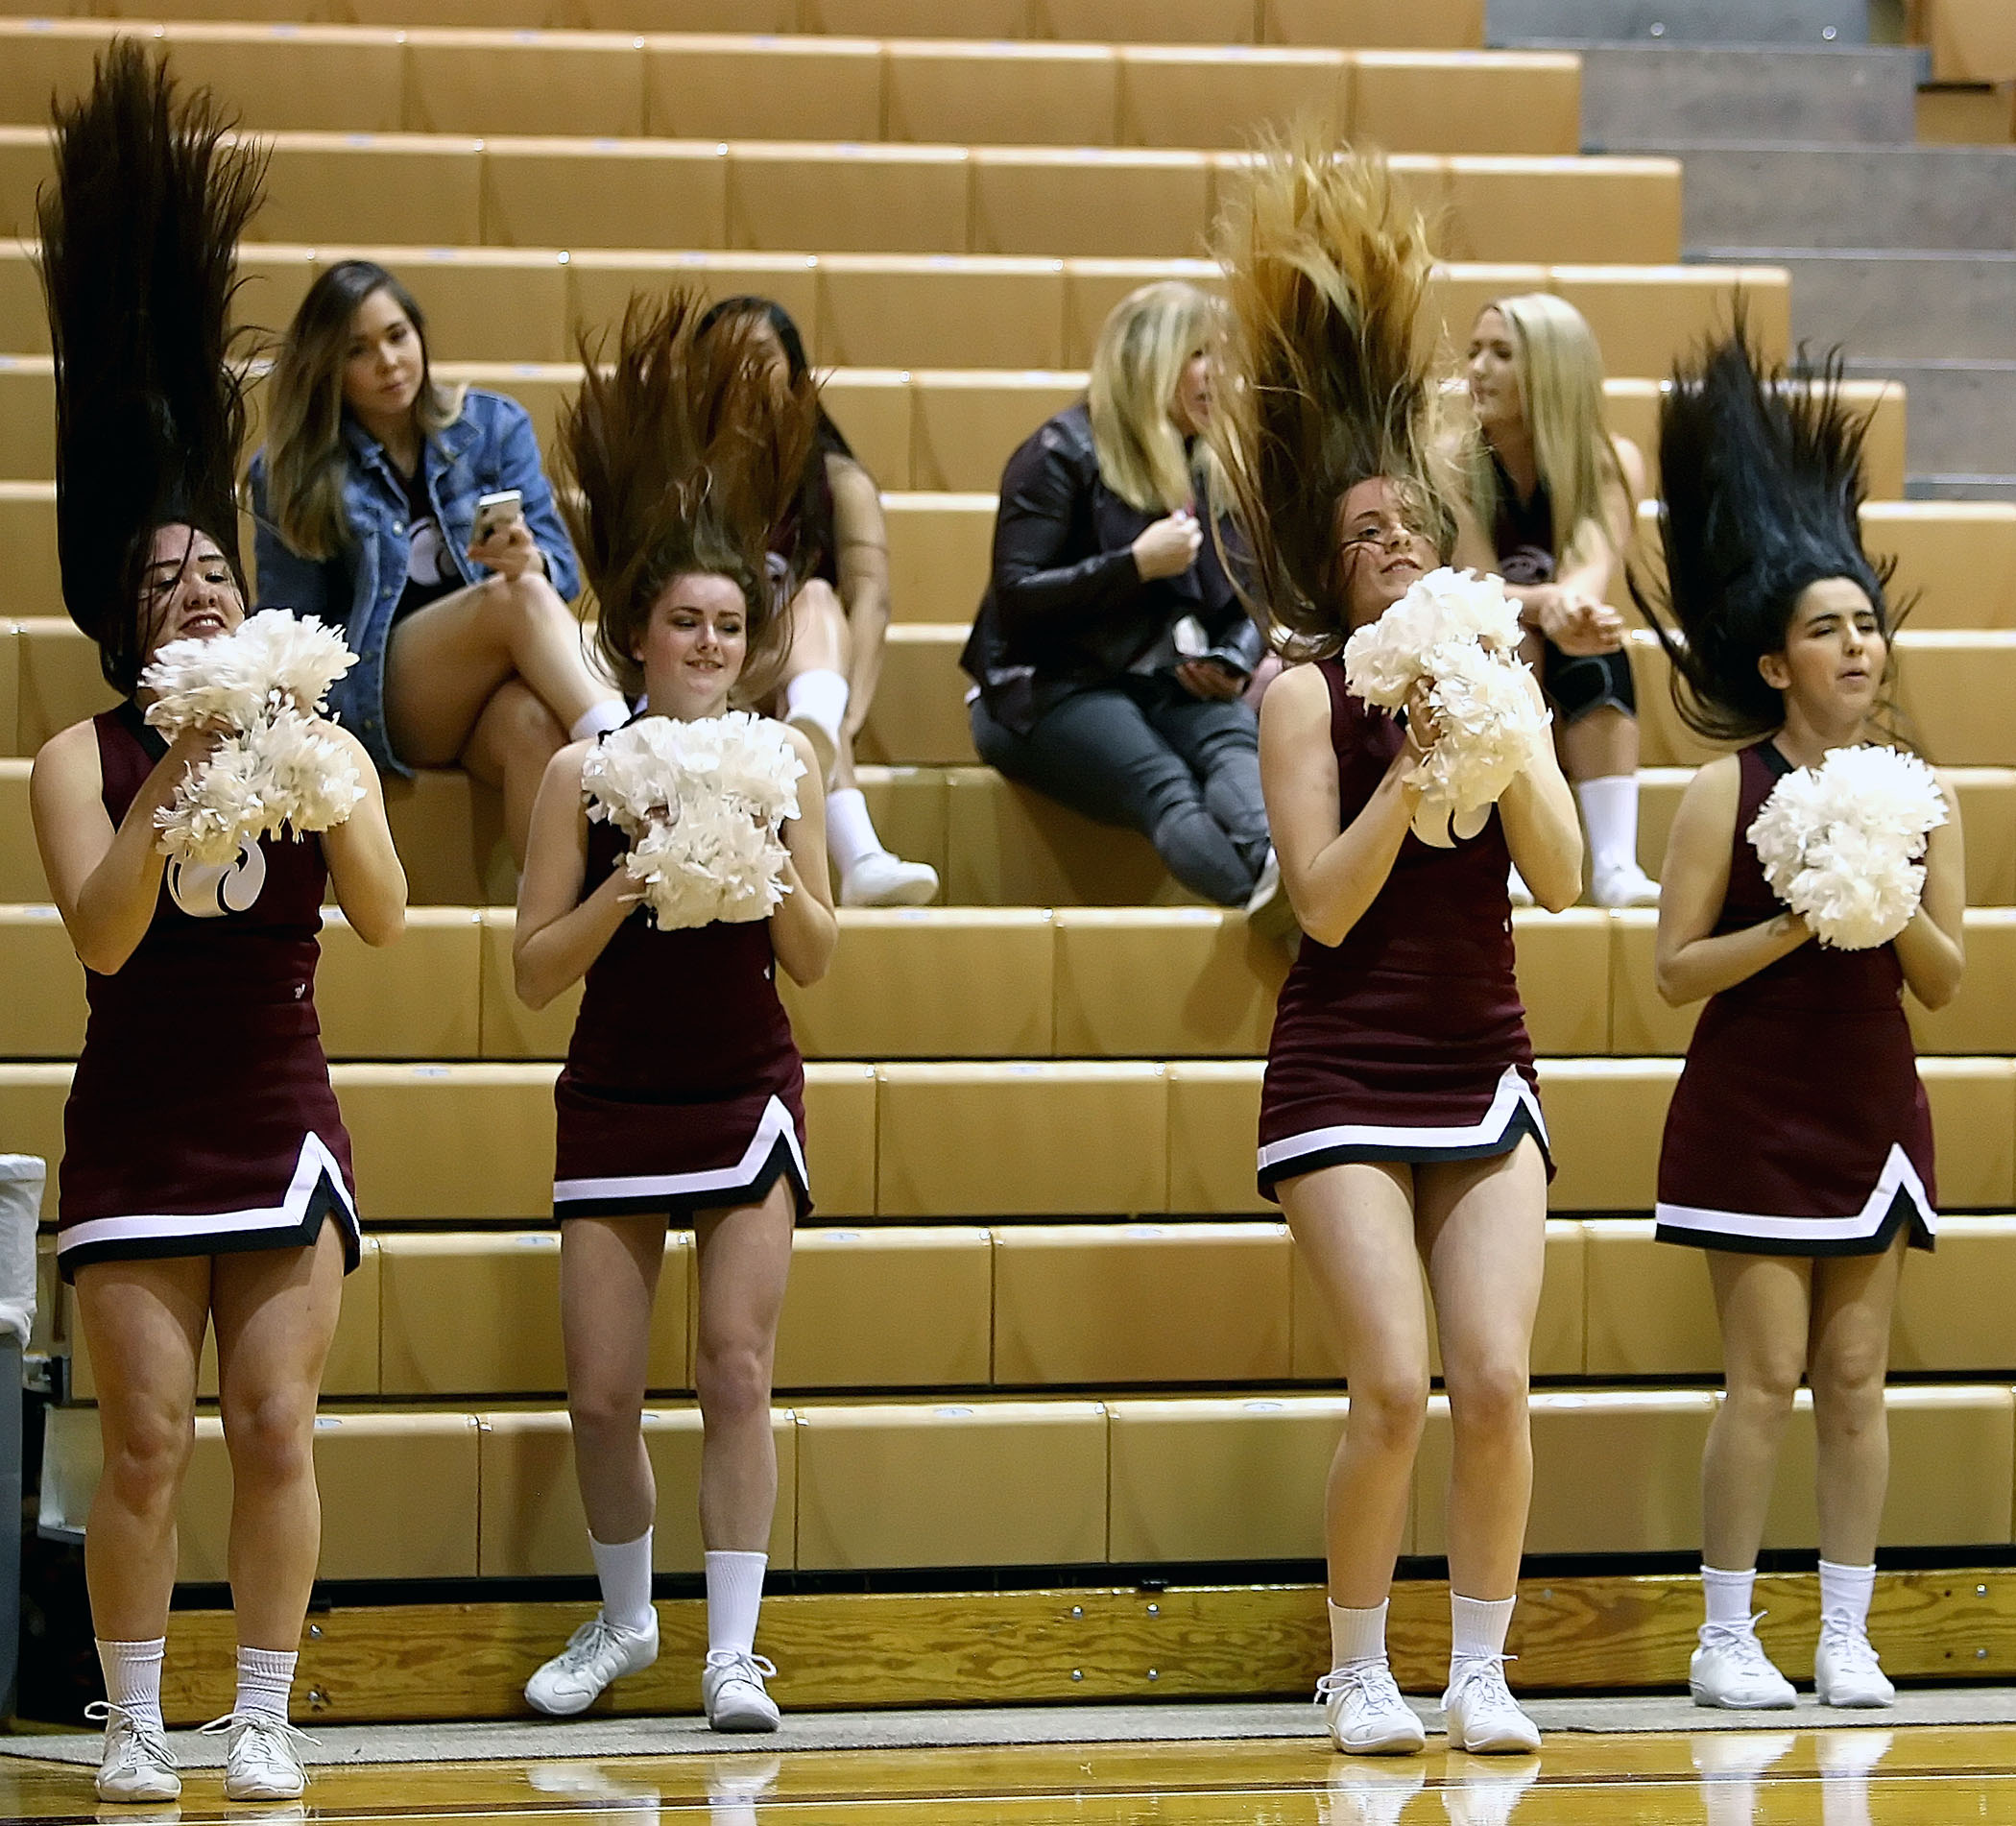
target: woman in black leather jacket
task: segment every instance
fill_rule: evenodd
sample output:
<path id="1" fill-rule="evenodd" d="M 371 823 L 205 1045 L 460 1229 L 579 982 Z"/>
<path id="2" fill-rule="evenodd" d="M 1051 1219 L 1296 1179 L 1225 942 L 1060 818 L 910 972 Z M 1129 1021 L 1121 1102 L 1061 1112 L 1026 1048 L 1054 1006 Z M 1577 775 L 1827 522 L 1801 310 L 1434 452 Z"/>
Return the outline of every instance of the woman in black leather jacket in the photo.
<path id="1" fill-rule="evenodd" d="M 1141 830 L 1184 886 L 1217 904 L 1244 904 L 1274 878 L 1258 763 L 1257 715 L 1239 697 L 1263 648 L 1197 515 L 1212 512 L 1214 476 L 1201 433 L 1210 413 L 1214 301 L 1194 287 L 1168 280 L 1131 293 L 1105 322 L 1094 354 L 1087 398 L 1049 419 L 1012 456 L 1002 477 L 990 583 L 961 663 L 977 684 L 969 704 L 977 753 L 1002 773 L 1100 822 Z"/>

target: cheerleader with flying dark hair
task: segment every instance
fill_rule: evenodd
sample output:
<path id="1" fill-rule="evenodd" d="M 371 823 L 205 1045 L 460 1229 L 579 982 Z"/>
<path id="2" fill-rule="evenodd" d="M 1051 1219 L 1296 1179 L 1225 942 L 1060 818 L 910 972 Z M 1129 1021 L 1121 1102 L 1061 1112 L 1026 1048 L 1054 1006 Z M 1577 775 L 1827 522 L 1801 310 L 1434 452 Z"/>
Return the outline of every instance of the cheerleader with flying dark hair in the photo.
<path id="1" fill-rule="evenodd" d="M 1895 1696 L 1865 1630 L 1888 1467 L 1884 1386 L 1892 1309 L 1906 1244 L 1931 1248 L 1936 1220 L 1932 1124 L 1900 994 L 1936 1009 L 1951 1000 L 1962 975 L 1963 853 L 1953 793 L 1925 848 L 1921 893 L 1904 896 L 1884 940 L 1834 938 L 1796 882 L 1802 915 L 1771 884 L 1769 829 L 1830 754 L 1884 741 L 1877 717 L 1893 653 L 1884 574 L 1863 553 L 1859 528 L 1863 425 L 1840 403 L 1837 362 L 1791 375 L 1764 369 L 1741 327 L 1675 372 L 1659 428 L 1666 590 L 1633 589 L 1672 662 L 1674 699 L 1686 722 L 1711 739 L 1747 744 L 1697 771 L 1674 818 L 1664 874 L 1655 967 L 1660 994 L 1674 1006 L 1706 999 L 1668 1117 L 1659 1170 L 1658 1236 L 1704 1249 L 1724 1346 L 1726 1392 L 1710 1427 L 1702 1469 L 1706 1613 L 1689 1682 L 1696 1704 L 1737 1708 L 1791 1706 L 1795 1694 L 1758 1643 L 1750 1602 L 1777 1458 L 1802 1372 L 1812 1386 L 1816 1435 L 1822 1622 L 1813 1670 L 1819 1700 L 1834 1706 L 1885 1706 Z"/>
<path id="2" fill-rule="evenodd" d="M 1335 1747 L 1356 1754 L 1419 1751 L 1426 1732 L 1393 1681 L 1384 1646 L 1387 1598 L 1407 1517 L 1430 1380 L 1423 1266 L 1435 1309 L 1454 1434 L 1448 1527 L 1453 1647 L 1444 1709 L 1451 1746 L 1476 1752 L 1532 1751 L 1540 1736 L 1508 1691 L 1502 1667 L 1532 1480 L 1526 1379 L 1544 1257 L 1548 1141 L 1514 972 L 1507 877 L 1512 862 L 1547 905 L 1566 906 L 1580 891 L 1581 842 L 1572 797 L 1544 738 L 1468 835 L 1438 846 L 1414 834 L 1422 771 L 1446 734 L 1420 685 L 1402 718 L 1353 693 L 1339 654 L 1446 561 L 1457 534 L 1452 492 L 1435 465 L 1437 383 L 1423 306 L 1432 259 L 1419 217 L 1400 204 L 1384 165 L 1308 141 L 1262 161 L 1219 237 L 1233 324 L 1224 411 L 1212 422 L 1253 564 L 1255 607 L 1291 663 L 1267 689 L 1260 723 L 1261 777 L 1274 844 L 1305 941 L 1281 995 L 1261 1096 L 1260 1189 L 1280 1202 L 1341 1339 L 1352 1408 L 1329 1480 L 1326 1520 L 1332 1663 L 1318 1688 Z M 1522 666 L 1509 688 L 1533 724 L 1542 722 L 1538 686 Z"/>
<path id="3" fill-rule="evenodd" d="M 39 199 L 42 271 L 56 362 L 59 543 L 65 608 L 97 647 L 119 706 L 59 733 L 35 758 L 33 820 L 53 897 L 85 969 L 90 1020 L 66 1109 L 57 1248 L 97 1375 L 104 1465 L 85 1526 L 86 1575 L 108 1697 L 98 1796 L 107 1801 L 171 1802 L 181 1787 L 159 1710 L 165 1625 L 177 1568 L 176 1509 L 192 1445 L 198 1365 L 207 1327 L 216 1326 L 222 1420 L 234 1480 L 228 1564 L 241 1647 L 225 1763 L 228 1798 L 297 1798 L 306 1782 L 286 1707 L 321 1539 L 311 1441 L 320 1380 L 360 1236 L 348 1147 L 321 1046 L 312 992 L 325 883 L 367 943 L 388 944 L 403 930 L 405 886 L 372 768 L 353 736 L 318 717 L 306 733 L 356 765 L 363 788 L 348 818 L 318 835 L 245 837 L 228 864 L 165 858 L 156 829 L 186 779 L 218 753 L 222 731 L 190 727 L 167 740 L 145 721 L 147 663 L 168 644 L 228 637 L 246 617 L 235 489 L 246 410 L 228 321 L 237 237 L 259 201 L 261 156 L 233 144 L 206 93 L 186 97 L 129 41 L 103 59 L 88 97 L 57 112 L 54 182 Z"/>
<path id="4" fill-rule="evenodd" d="M 563 423 L 562 456 L 579 495 L 568 517 L 600 609 L 600 655 L 641 714 L 629 728 L 560 751 L 537 800 L 514 948 L 518 994 L 538 1008 L 579 980 L 586 988 L 557 1095 L 556 1217 L 562 1224 L 562 1316 L 577 1474 L 602 1596 L 601 1611 L 527 1681 L 528 1702 L 550 1715 L 584 1711 L 612 1681 L 656 1660 L 659 1631 L 651 1596 L 655 1485 L 641 1430 L 653 1306 L 669 1218 L 695 1228 L 699 1279 L 696 1394 L 705 1430 L 699 1497 L 710 1639 L 700 1684 L 713 1730 L 772 1731 L 780 1718 L 754 1645 L 778 1482 L 770 1401 L 775 1344 L 796 1220 L 809 1213 L 801 1060 L 775 982 L 778 966 L 804 985 L 825 974 L 837 938 L 824 847 L 823 791 L 812 744 L 797 729 L 731 711 L 770 690 L 789 647 L 793 575 L 771 576 L 769 536 L 796 500 L 819 416 L 814 383 L 779 373 L 745 323 L 699 336 L 695 300 L 677 293 L 658 307 L 633 299 L 609 369 L 585 340 L 583 392 Z M 674 774 L 650 775 L 645 746 L 704 764 L 733 752 L 802 775 L 782 818 L 774 891 L 728 910 L 639 905 L 646 852 L 664 874 L 683 833 L 711 815 L 713 853 L 755 837 L 748 813 L 718 799 L 702 805 Z M 616 779 L 630 766 L 650 817 L 643 834 L 623 828 Z M 691 883 L 706 897 L 714 885 L 695 850 Z"/>

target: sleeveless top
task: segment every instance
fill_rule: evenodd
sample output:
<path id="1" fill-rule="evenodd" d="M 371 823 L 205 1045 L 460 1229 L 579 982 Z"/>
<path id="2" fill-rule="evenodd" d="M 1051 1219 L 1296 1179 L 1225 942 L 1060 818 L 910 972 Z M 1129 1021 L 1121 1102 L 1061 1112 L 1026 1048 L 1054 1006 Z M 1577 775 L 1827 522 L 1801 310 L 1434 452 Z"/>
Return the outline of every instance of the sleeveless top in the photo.
<path id="1" fill-rule="evenodd" d="M 1532 495 L 1522 504 L 1510 477 L 1495 451 L 1490 456 L 1498 486 L 1498 508 L 1492 530 L 1495 553 L 1500 561 L 1500 573 L 1509 586 L 1536 586 L 1553 582 L 1555 572 L 1553 515 L 1546 481 L 1537 482 Z"/>

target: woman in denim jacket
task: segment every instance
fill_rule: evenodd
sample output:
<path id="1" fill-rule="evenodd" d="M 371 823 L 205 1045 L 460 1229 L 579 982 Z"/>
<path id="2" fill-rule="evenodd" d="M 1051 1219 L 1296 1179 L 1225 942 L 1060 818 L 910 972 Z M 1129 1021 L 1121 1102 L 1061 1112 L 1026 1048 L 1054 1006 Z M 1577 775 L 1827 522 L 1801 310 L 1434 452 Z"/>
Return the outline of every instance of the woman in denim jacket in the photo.
<path id="1" fill-rule="evenodd" d="M 475 390 L 450 391 L 432 380 L 421 311 L 396 276 L 370 261 L 344 260 L 320 276 L 297 312 L 272 376 L 272 439 L 252 466 L 258 602 L 343 625 L 361 661 L 331 694 L 333 707 L 386 773 L 459 764 L 503 793 L 505 836 L 521 865 L 534 799 L 546 763 L 563 744 L 618 726 L 628 714 L 612 685 L 591 671 L 568 599 L 580 589 L 575 554 L 554 504 L 528 414 L 513 399 Z M 474 541 L 478 499 L 511 490 L 521 496 L 521 509 Z"/>

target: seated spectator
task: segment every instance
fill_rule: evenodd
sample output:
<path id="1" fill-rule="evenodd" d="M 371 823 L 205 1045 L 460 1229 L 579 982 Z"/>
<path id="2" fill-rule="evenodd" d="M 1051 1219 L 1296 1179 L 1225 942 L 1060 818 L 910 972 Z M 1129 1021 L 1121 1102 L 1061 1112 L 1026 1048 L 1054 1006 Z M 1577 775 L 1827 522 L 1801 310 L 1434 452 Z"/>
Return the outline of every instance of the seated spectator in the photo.
<path id="1" fill-rule="evenodd" d="M 1474 523 L 1458 545 L 1457 565 L 1500 573 L 1528 628 L 1528 654 L 1556 715 L 1561 757 L 1587 826 L 1594 899 L 1605 907 L 1656 904 L 1659 889 L 1637 862 L 1639 733 L 1623 618 L 1604 598 L 1628 541 L 1646 476 L 1637 446 L 1604 429 L 1600 354 L 1592 331 L 1574 306 L 1549 294 L 1500 299 L 1476 320 L 1468 353 L 1469 388 L 1479 430 L 1467 466 Z M 1531 902 L 1517 883 L 1514 897 Z"/>
<path id="2" fill-rule="evenodd" d="M 793 515 L 772 534 L 773 566 L 780 575 L 790 565 L 808 579 L 792 601 L 790 642 L 777 700 L 767 708 L 810 738 L 829 786 L 826 804 L 828 847 L 839 877 L 839 901 L 848 906 L 921 905 L 936 898 L 939 884 L 935 869 L 898 857 L 881 843 L 856 778 L 854 747 L 874 701 L 890 616 L 886 529 L 877 487 L 822 405 L 818 436 Z M 795 323 L 780 304 L 760 297 L 740 296 L 718 301 L 701 319 L 702 335 L 725 320 L 760 320 L 755 340 L 796 379 L 808 372 L 803 342 Z"/>
<path id="3" fill-rule="evenodd" d="M 1219 517 L 1221 478 L 1202 434 L 1210 415 L 1216 301 L 1183 281 L 1160 281 L 1131 293 L 1106 319 L 1094 352 L 1087 398 L 1050 418 L 1010 457 L 1001 483 L 992 575 L 961 663 L 977 684 L 969 701 L 976 751 L 997 770 L 1093 819 L 1147 834 L 1178 881 L 1211 901 L 1229 906 L 1269 897 L 1277 884 L 1259 777 L 1256 711 L 1240 699 L 1264 644 L 1238 602 L 1204 519 Z"/>
<path id="4" fill-rule="evenodd" d="M 505 836 L 522 867 L 534 799 L 547 761 L 564 743 L 619 726 L 629 714 L 613 686 L 589 667 L 579 624 L 566 603 L 579 589 L 576 556 L 555 507 L 529 416 L 516 400 L 483 391 L 444 387 L 432 377 L 422 312 L 396 276 L 370 261 L 344 260 L 320 276 L 296 314 L 272 373 L 269 441 L 252 462 L 257 601 L 341 626 L 361 661 L 331 694 L 332 708 L 388 774 L 458 764 L 503 794 Z M 490 512 L 478 540 L 479 499 L 513 491 L 517 505 Z"/>

